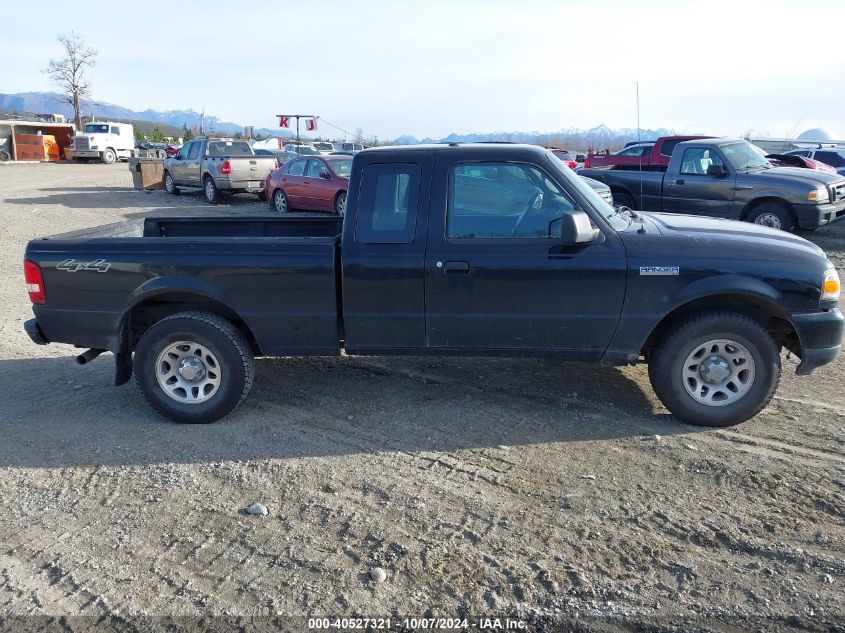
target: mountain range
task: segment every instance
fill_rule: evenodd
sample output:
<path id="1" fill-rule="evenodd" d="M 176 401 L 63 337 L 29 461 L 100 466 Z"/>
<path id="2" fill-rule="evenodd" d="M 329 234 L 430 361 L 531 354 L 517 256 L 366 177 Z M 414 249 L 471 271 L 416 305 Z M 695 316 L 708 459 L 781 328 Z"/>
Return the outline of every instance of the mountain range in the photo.
<path id="1" fill-rule="evenodd" d="M 666 128 L 636 130 L 628 128 L 612 129 L 603 124 L 590 129 L 566 128 L 551 132 L 524 131 L 459 134 L 454 133 L 440 139 L 430 138 L 419 139 L 410 135 L 402 135 L 393 140 L 393 144 L 417 144 L 421 143 L 499 141 L 523 142 L 576 149 L 614 149 L 628 142 L 638 140 L 650 140 L 674 133 Z M 165 128 L 176 132 L 184 126 L 199 130 L 201 119 L 207 131 L 233 134 L 244 131 L 244 125 L 222 120 L 210 114 L 203 115 L 194 109 L 160 111 L 149 109 L 138 111 L 110 103 L 87 99 L 83 103 L 82 111 L 85 116 L 142 124 L 142 130 L 147 131 L 149 124 L 158 124 L 167 135 Z M 72 115 L 72 109 L 60 94 L 49 92 L 27 92 L 12 94 L 0 93 L 0 111 L 27 113 L 62 113 L 69 119 Z M 258 136 L 293 136 L 292 131 L 276 128 L 256 128 L 253 133 Z"/>

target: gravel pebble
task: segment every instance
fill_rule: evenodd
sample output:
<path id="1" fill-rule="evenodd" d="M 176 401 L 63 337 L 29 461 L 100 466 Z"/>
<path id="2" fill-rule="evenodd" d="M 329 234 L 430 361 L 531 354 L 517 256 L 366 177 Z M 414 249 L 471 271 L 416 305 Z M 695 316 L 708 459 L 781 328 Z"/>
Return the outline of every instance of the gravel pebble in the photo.
<path id="1" fill-rule="evenodd" d="M 249 506 L 245 510 L 247 514 L 265 516 L 269 513 L 266 507 L 260 503 L 256 502 Z"/>
<path id="2" fill-rule="evenodd" d="M 380 567 L 375 567 L 370 570 L 369 575 L 372 581 L 376 583 L 382 583 L 387 579 L 387 575 L 384 569 Z"/>

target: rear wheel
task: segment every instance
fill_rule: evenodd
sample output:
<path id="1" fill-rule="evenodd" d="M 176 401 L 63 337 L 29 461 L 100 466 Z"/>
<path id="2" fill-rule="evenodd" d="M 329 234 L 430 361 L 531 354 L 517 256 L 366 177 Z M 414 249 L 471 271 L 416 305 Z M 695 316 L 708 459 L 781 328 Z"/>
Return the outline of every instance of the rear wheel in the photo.
<path id="1" fill-rule="evenodd" d="M 164 175 L 164 185 L 165 189 L 169 194 L 174 195 L 178 195 L 179 191 L 171 174 L 169 171 L 166 171 Z"/>
<path id="2" fill-rule="evenodd" d="M 753 209 L 749 214 L 747 220 L 755 224 L 772 228 L 789 231 L 795 227 L 795 223 L 791 211 L 783 205 L 769 202 L 761 204 Z"/>
<path id="3" fill-rule="evenodd" d="M 769 403 L 778 385 L 781 371 L 779 349 L 770 335 L 757 321 L 737 313 L 718 311 L 688 317 L 667 331 L 654 347 L 649 360 L 649 376 L 655 392 L 666 407 L 681 420 L 693 425 L 725 427 L 735 425 L 756 415 Z"/>
<path id="4" fill-rule="evenodd" d="M 287 213 L 289 209 L 287 197 L 282 189 L 277 189 L 274 193 L 272 198 L 271 203 L 275 211 L 279 213 Z"/>
<path id="5" fill-rule="evenodd" d="M 116 160 L 116 155 L 114 151 L 110 149 L 105 149 L 102 154 L 102 161 L 107 164 L 113 164 Z"/>
<path id="6" fill-rule="evenodd" d="M 636 209 L 634 198 L 630 195 L 625 193 L 618 193 L 614 192 L 613 195 L 614 206 L 619 207 L 627 207 L 631 209 Z"/>
<path id="7" fill-rule="evenodd" d="M 175 314 L 156 323 L 141 337 L 134 356 L 134 367 L 137 383 L 144 397 L 153 409 L 171 420 L 182 423 L 205 423 L 214 421 L 228 414 L 249 393 L 254 377 L 254 361 L 249 344 L 244 336 L 232 323 L 213 313 L 190 311 Z"/>
<path id="8" fill-rule="evenodd" d="M 203 185 L 205 196 L 209 204 L 217 204 L 220 200 L 220 193 L 212 177 L 207 175 L 204 180 Z"/>
<path id="9" fill-rule="evenodd" d="M 336 215 L 340 216 L 344 216 L 346 208 L 347 194 L 344 190 L 336 196 L 335 201 L 334 207 Z"/>

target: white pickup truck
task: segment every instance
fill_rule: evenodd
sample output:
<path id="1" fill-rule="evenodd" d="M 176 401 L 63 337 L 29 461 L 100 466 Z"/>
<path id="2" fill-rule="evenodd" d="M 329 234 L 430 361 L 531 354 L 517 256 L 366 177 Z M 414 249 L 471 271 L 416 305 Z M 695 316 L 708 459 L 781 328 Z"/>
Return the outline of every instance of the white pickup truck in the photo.
<path id="1" fill-rule="evenodd" d="M 164 183 L 166 191 L 171 194 L 178 194 L 181 188 L 201 188 L 210 204 L 217 204 L 223 194 L 244 192 L 257 194 L 261 199 L 264 194 L 264 182 L 270 171 L 280 166 L 274 155 L 256 155 L 248 142 L 227 138 L 198 137 L 185 144 L 174 157 L 167 158 L 164 162 Z"/>
<path id="2" fill-rule="evenodd" d="M 74 137 L 72 151 L 73 159 L 79 161 L 99 160 L 110 165 L 119 159 L 127 159 L 134 155 L 135 144 L 134 129 L 131 124 L 106 121 L 85 123 L 84 131 Z"/>

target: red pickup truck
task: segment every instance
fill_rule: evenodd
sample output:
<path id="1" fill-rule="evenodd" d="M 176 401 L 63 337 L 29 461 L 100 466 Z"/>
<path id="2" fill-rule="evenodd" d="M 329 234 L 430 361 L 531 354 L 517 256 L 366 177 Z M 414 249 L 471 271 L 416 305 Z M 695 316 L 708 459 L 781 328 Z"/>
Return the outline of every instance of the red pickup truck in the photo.
<path id="1" fill-rule="evenodd" d="M 585 161 L 584 168 L 607 167 L 638 169 L 650 166 L 668 166 L 672 152 L 678 143 L 685 141 L 712 138 L 707 136 L 668 136 L 658 138 L 656 141 L 630 145 L 613 154 L 590 154 Z"/>

